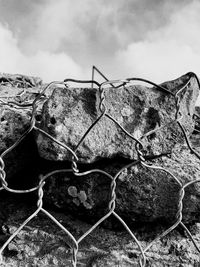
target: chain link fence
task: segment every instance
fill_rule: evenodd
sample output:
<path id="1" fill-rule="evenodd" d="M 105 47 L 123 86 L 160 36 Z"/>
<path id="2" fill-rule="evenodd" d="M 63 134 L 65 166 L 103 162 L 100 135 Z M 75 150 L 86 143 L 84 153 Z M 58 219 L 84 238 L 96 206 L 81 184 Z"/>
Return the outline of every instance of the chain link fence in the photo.
<path id="1" fill-rule="evenodd" d="M 172 173 L 168 170 L 162 167 L 156 166 L 146 159 L 148 155 L 144 154 L 142 138 L 138 139 L 133 136 L 128 132 L 111 116 L 107 113 L 107 109 L 105 103 L 105 94 L 106 86 L 112 86 L 116 88 L 122 87 L 127 85 L 134 81 L 144 82 L 153 86 L 164 94 L 172 95 L 176 104 L 176 110 L 175 121 L 183 133 L 187 145 L 190 151 L 200 159 L 200 155 L 192 148 L 184 127 L 181 122 L 182 116 L 180 109 L 181 94 L 185 92 L 187 89 L 191 79 L 195 78 L 200 86 L 197 76 L 193 73 L 189 73 L 189 79 L 185 85 L 174 94 L 164 87 L 147 80 L 139 78 L 130 78 L 122 80 L 114 80 L 110 81 L 106 77 L 102 75 L 106 81 L 101 83 L 94 80 L 94 66 L 93 71 L 93 78 L 90 80 L 83 80 L 67 79 L 62 82 L 52 82 L 45 86 L 35 98 L 32 102 L 20 103 L 12 101 L 0 99 L 0 106 L 7 106 L 18 109 L 29 108 L 31 112 L 30 125 L 24 134 L 11 146 L 1 153 L 0 158 L 0 176 L 1 186 L 0 190 L 5 190 L 14 194 L 22 194 L 36 191 L 38 195 L 37 208 L 18 228 L 7 240 L 0 249 L 0 259 L 3 263 L 3 252 L 8 245 L 31 220 L 39 213 L 43 213 L 47 216 L 62 230 L 63 230 L 70 240 L 71 254 L 71 264 L 73 267 L 77 266 L 77 254 L 79 250 L 79 244 L 96 228 L 105 220 L 112 215 L 121 222 L 121 223 L 137 245 L 138 249 L 138 265 L 141 267 L 145 267 L 147 262 L 147 258 L 146 254 L 155 242 L 167 235 L 174 229 L 180 225 L 186 232 L 197 250 L 200 254 L 200 250 L 197 243 L 192 236 L 189 230 L 182 221 L 183 201 L 185 193 L 185 189 L 193 184 L 200 182 L 200 179 L 195 180 L 184 184 Z M 176 215 L 176 219 L 173 225 L 158 236 L 149 244 L 144 248 L 132 231 L 121 217 L 117 214 L 115 209 L 116 203 L 116 182 L 120 174 L 127 168 L 135 165 L 142 165 L 149 169 L 160 170 L 171 176 L 179 188 L 178 206 Z M 71 234 L 69 230 L 65 227 L 53 216 L 44 208 L 43 203 L 44 192 L 43 188 L 47 180 L 53 175 L 61 172 L 72 173 L 77 176 L 85 176 L 89 174 L 100 173 L 107 177 L 110 182 L 110 200 L 108 204 L 108 213 L 104 216 L 87 231 L 82 236 L 77 239 Z M 70 90 L 69 83 L 90 84 L 97 87 L 100 98 L 99 109 L 101 113 L 100 115 L 84 134 L 74 149 L 72 149 L 65 144 L 57 140 L 49 134 L 38 127 L 36 123 L 36 115 L 38 108 L 47 98 L 45 93 L 53 86 L 64 86 L 66 90 Z M 39 132 L 68 151 L 71 156 L 71 169 L 58 169 L 44 175 L 41 175 L 38 185 L 32 188 L 24 190 L 19 190 L 13 189 L 9 186 L 6 177 L 4 157 L 20 144 L 24 138 L 32 132 L 33 130 Z M 76 153 L 78 149 L 82 144 L 89 133 L 103 117 L 106 117 L 116 124 L 129 138 L 135 141 L 135 148 L 138 158 L 125 166 L 113 176 L 103 170 L 97 169 L 92 169 L 88 171 L 82 172 L 79 171 L 79 159 Z M 151 133 L 159 131 L 159 128 L 157 128 Z M 25 83 L 22 79 L 19 83 Z M 13 85 L 11 81 L 6 81 Z"/>

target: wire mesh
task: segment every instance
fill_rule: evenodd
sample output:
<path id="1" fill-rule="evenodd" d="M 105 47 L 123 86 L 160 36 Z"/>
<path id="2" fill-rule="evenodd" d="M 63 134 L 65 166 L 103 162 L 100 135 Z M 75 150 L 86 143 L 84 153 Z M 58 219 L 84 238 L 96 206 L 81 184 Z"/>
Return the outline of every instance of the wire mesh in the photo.
<path id="1" fill-rule="evenodd" d="M 92 80 L 83 80 L 67 79 L 62 82 L 52 82 L 45 86 L 32 102 L 27 102 L 22 104 L 14 101 L 4 100 L 0 100 L 0 106 L 7 106 L 18 109 L 30 108 L 31 114 L 29 127 L 17 141 L 0 154 L 0 176 L 1 186 L 0 190 L 5 190 L 12 193 L 17 194 L 29 193 L 34 191 L 38 193 L 37 208 L 18 228 L 5 242 L 0 249 L 0 260 L 3 261 L 2 253 L 9 244 L 30 221 L 40 213 L 44 213 L 51 220 L 61 229 L 63 230 L 70 240 L 71 254 L 71 266 L 77 267 L 77 254 L 79 250 L 79 244 L 107 218 L 112 215 L 121 223 L 137 245 L 138 249 L 138 265 L 141 267 L 146 267 L 147 258 L 146 254 L 155 242 L 167 235 L 179 225 L 185 230 L 198 252 L 200 253 L 200 250 L 197 243 L 192 236 L 189 230 L 183 222 L 183 201 L 185 193 L 185 189 L 193 184 L 200 182 L 200 179 L 195 180 L 184 184 L 172 173 L 168 169 L 155 165 L 150 162 L 149 155 L 144 154 L 143 145 L 143 138 L 148 135 L 156 131 L 160 130 L 160 127 L 146 134 L 139 139 L 136 138 L 120 125 L 107 111 L 105 100 L 105 94 L 106 86 L 112 86 L 116 88 L 122 87 L 134 81 L 140 81 L 152 85 L 158 90 L 166 94 L 173 96 L 176 106 L 175 121 L 183 133 L 186 143 L 191 152 L 197 156 L 200 160 L 200 155 L 192 147 L 186 132 L 182 123 L 182 116 L 180 108 L 181 93 L 188 88 L 191 79 L 196 78 L 199 87 L 199 81 L 195 73 L 189 73 L 189 78 L 185 85 L 180 88 L 175 94 L 164 87 L 147 80 L 139 78 L 131 78 L 120 80 L 110 80 L 103 76 L 107 81 L 100 83 L 94 81 L 94 71 Z M 171 177 L 179 187 L 178 198 L 178 202 L 175 222 L 166 230 L 160 234 L 151 242 L 144 248 L 141 243 L 136 237 L 132 229 L 130 229 L 126 223 L 116 212 L 116 194 L 117 180 L 120 175 L 125 169 L 130 168 L 135 165 L 141 165 L 147 168 L 162 171 Z M 85 176 L 89 174 L 99 173 L 102 174 L 110 180 L 110 200 L 108 204 L 108 212 L 87 231 L 77 239 L 73 235 L 69 230 L 65 227 L 52 215 L 43 207 L 44 187 L 46 180 L 55 174 L 60 172 L 72 173 L 77 176 Z M 84 134 L 74 149 L 72 149 L 65 144 L 57 140 L 48 133 L 36 126 L 36 115 L 37 109 L 41 101 L 45 101 L 49 98 L 45 94 L 52 85 L 56 86 L 59 85 L 64 86 L 66 90 L 70 90 L 69 83 L 92 84 L 97 86 L 100 99 L 99 107 L 100 115 Z M 4 157 L 20 144 L 28 134 L 34 130 L 39 132 L 68 151 L 71 155 L 71 169 L 55 170 L 49 173 L 40 176 L 40 180 L 37 186 L 24 190 L 14 189 L 10 187 L 6 179 Z M 138 158 L 122 168 L 113 176 L 106 172 L 100 169 L 93 169 L 84 172 L 80 172 L 79 167 L 79 159 L 76 153 L 88 134 L 103 117 L 106 117 L 116 124 L 129 138 L 135 141 L 135 148 Z M 151 156 L 150 159 L 166 156 L 167 154 Z M 12 83 L 8 79 L 6 83 Z"/>

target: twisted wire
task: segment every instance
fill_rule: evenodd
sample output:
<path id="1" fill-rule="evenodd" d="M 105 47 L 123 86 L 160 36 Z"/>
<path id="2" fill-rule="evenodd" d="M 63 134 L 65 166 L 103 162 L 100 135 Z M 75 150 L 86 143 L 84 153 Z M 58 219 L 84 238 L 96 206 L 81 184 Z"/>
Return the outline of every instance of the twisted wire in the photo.
<path id="1" fill-rule="evenodd" d="M 140 78 L 130 78 L 110 81 L 105 77 L 106 81 L 100 84 L 94 80 L 84 80 L 66 79 L 62 82 L 58 81 L 52 82 L 45 86 L 39 93 L 31 103 L 20 104 L 16 102 L 0 100 L 1 104 L 10 107 L 22 108 L 31 107 L 32 109 L 29 128 L 25 132 L 16 142 L 0 154 L 0 181 L 1 185 L 0 190 L 5 190 L 14 193 L 29 193 L 34 191 L 38 192 L 37 208 L 17 229 L 7 240 L 0 249 L 0 261 L 3 262 L 3 258 L 2 254 L 4 250 L 27 224 L 40 212 L 44 213 L 53 222 L 70 238 L 72 244 L 68 244 L 71 248 L 71 258 L 72 266 L 76 267 L 80 242 L 88 236 L 93 231 L 105 220 L 112 215 L 121 223 L 137 245 L 139 250 L 138 259 L 138 263 L 140 267 L 145 267 L 147 260 L 146 252 L 150 249 L 155 242 L 167 235 L 179 225 L 185 230 L 198 252 L 200 253 L 200 249 L 189 230 L 182 221 L 183 213 L 183 201 L 185 193 L 185 188 L 194 184 L 200 182 L 200 179 L 183 184 L 179 180 L 173 173 L 165 168 L 148 163 L 152 160 L 166 156 L 171 152 L 163 153 L 159 155 L 146 155 L 143 144 L 143 138 L 148 136 L 153 133 L 160 130 L 164 127 L 168 127 L 172 123 L 176 122 L 182 132 L 188 147 L 195 156 L 200 159 L 200 155 L 191 145 L 184 127 L 181 122 L 183 115 L 181 112 L 181 94 L 187 90 L 192 78 L 195 78 L 200 88 L 200 84 L 198 78 L 194 73 L 190 72 L 188 81 L 175 94 L 163 86 L 158 85 L 148 80 Z M 124 170 L 139 164 L 146 168 L 164 172 L 172 178 L 179 187 L 177 209 L 174 222 L 170 227 L 160 234 L 144 248 L 126 223 L 116 212 L 116 198 L 117 180 Z M 108 205 L 108 212 L 97 221 L 93 226 L 77 239 L 71 234 L 69 230 L 60 223 L 56 218 L 43 208 L 44 187 L 47 179 L 50 179 L 55 173 L 65 173 L 69 172 L 81 177 L 96 173 L 103 175 L 110 180 L 110 199 Z M 59 141 L 48 133 L 36 126 L 35 116 L 40 102 L 49 100 L 46 93 L 53 86 L 63 86 L 69 91 L 68 83 L 79 83 L 84 84 L 89 83 L 97 86 L 100 99 L 99 108 L 100 114 L 83 135 L 73 150 L 62 142 Z M 136 138 L 130 133 L 114 118 L 107 112 L 105 91 L 107 86 L 111 86 L 116 89 L 135 81 L 145 82 L 155 87 L 153 88 L 173 97 L 175 102 L 176 108 L 175 118 L 171 122 L 150 131 L 139 138 Z M 40 176 L 38 185 L 32 188 L 25 190 L 16 190 L 9 187 L 6 177 L 4 157 L 20 144 L 25 137 L 33 130 L 40 133 L 53 142 L 70 152 L 71 158 L 71 169 L 67 169 L 55 170 L 44 175 Z M 79 159 L 76 153 L 84 141 L 87 136 L 96 125 L 101 121 L 103 117 L 106 117 L 120 128 L 125 135 L 135 142 L 135 148 L 138 158 L 132 162 L 124 166 L 113 176 L 102 170 L 98 169 L 92 169 L 81 173 L 78 167 Z"/>

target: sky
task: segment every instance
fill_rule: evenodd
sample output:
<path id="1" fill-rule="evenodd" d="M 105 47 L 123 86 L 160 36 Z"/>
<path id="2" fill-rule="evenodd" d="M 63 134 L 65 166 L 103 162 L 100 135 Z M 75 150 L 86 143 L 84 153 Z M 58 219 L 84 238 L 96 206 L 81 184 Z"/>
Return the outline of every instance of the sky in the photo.
<path id="1" fill-rule="evenodd" d="M 110 79 L 117 79 L 131 77 L 142 77 L 158 83 L 177 78 L 187 72 L 193 71 L 200 77 L 200 0 L 193 0 L 87 0 L 0 0 L 0 72 L 26 74 L 40 77 L 46 82 L 68 78 L 86 79 L 91 78 L 91 68 L 94 64 L 98 68 Z"/>

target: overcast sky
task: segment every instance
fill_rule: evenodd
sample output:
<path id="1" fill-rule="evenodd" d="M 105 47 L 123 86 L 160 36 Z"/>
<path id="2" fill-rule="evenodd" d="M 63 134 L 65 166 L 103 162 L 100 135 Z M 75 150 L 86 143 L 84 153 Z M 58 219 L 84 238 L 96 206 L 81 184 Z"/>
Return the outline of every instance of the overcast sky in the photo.
<path id="1" fill-rule="evenodd" d="M 17 73 L 40 76 L 44 81 L 61 80 L 68 77 L 87 79 L 91 77 L 91 66 L 95 65 L 106 75 L 110 78 L 141 77 L 146 78 L 158 83 L 178 77 L 191 70 L 200 76 L 200 1 L 184 0 L 67 0 L 0 0 L 0 72 Z"/>

